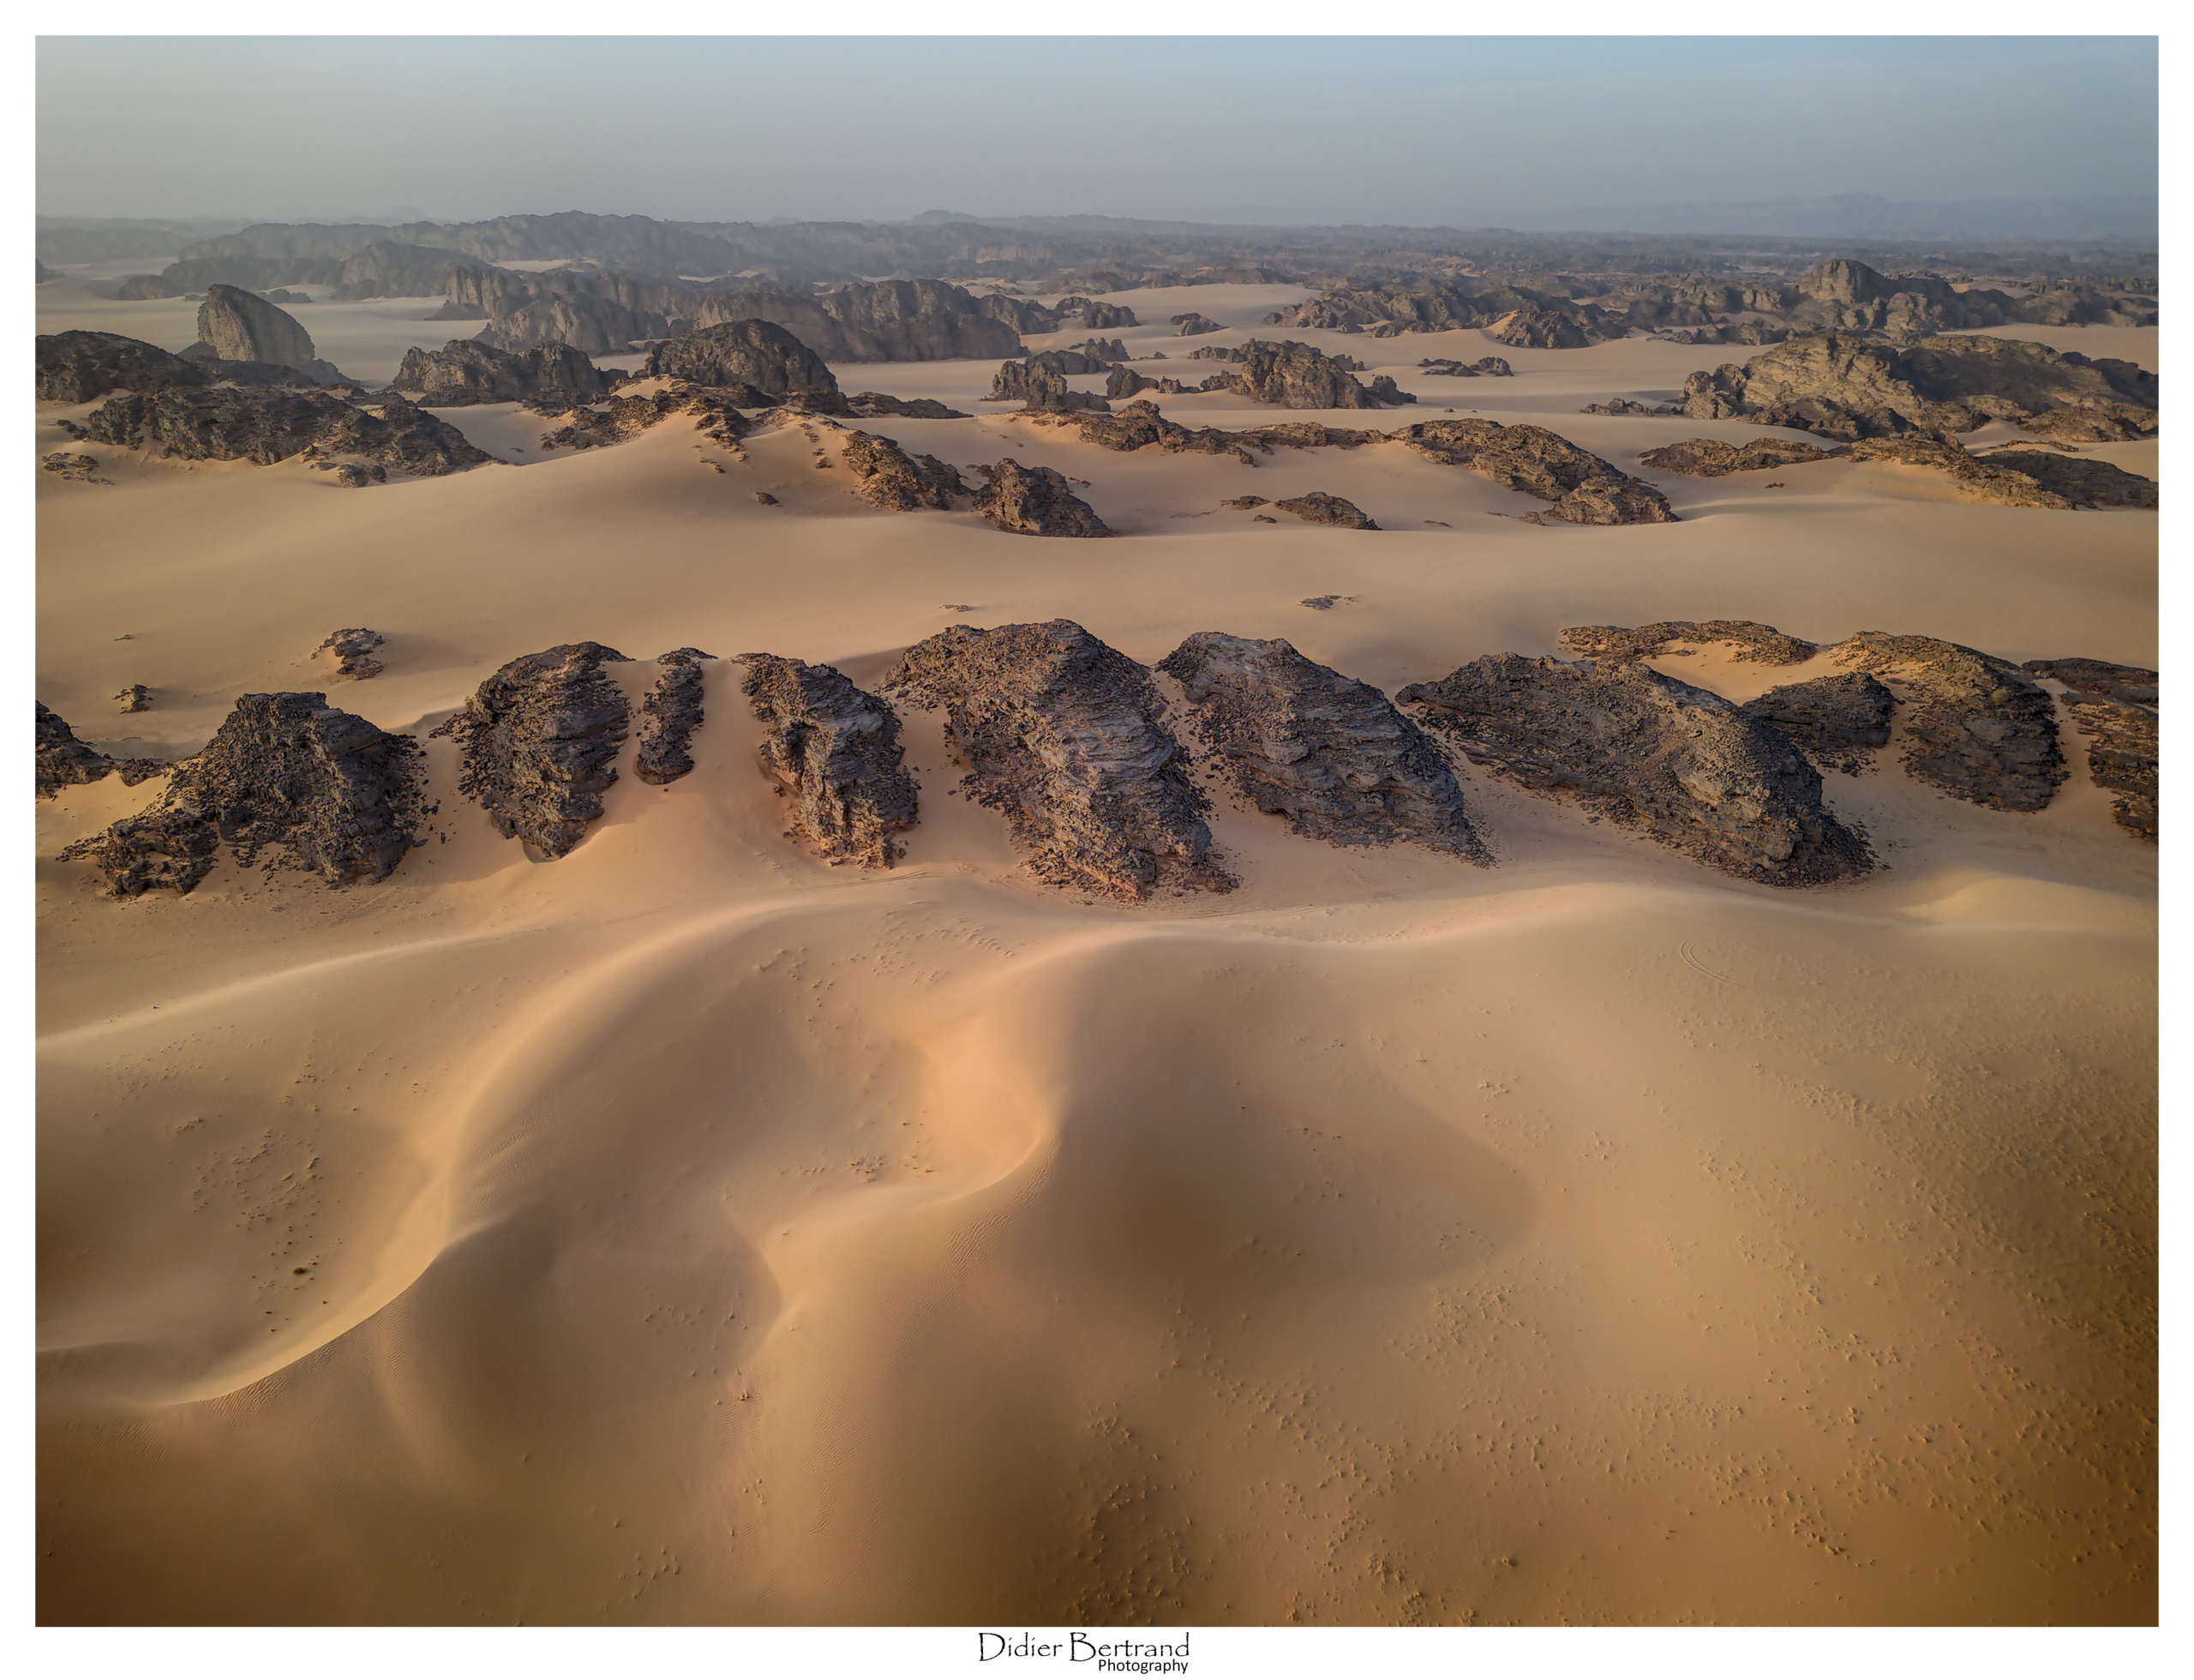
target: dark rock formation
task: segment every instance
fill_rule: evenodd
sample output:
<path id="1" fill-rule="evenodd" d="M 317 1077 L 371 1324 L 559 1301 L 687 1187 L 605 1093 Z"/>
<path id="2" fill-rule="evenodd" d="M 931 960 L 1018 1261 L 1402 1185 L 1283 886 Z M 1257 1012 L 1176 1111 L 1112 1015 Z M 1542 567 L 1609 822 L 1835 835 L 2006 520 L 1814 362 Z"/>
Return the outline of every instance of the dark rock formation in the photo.
<path id="1" fill-rule="evenodd" d="M 1887 687 L 1865 672 L 1845 672 L 1777 687 L 1741 706 L 1741 711 L 1782 730 L 1817 766 L 1857 776 L 1867 767 L 1871 753 L 1888 743 L 1895 698 Z"/>
<path id="2" fill-rule="evenodd" d="M 1683 411 L 1681 408 L 1668 405 L 1651 405 L 1624 398 L 1613 398 L 1604 403 L 1588 404 L 1580 412 L 1618 417 L 1663 417 L 1681 415 Z"/>
<path id="3" fill-rule="evenodd" d="M 2050 695 L 2016 665 L 1975 650 L 1932 638 L 1861 632 L 1831 650 L 1836 663 L 1878 676 L 1904 709 L 1905 766 L 1914 776 L 1957 797 L 1999 810 L 2025 812 L 2043 809 L 2067 774 L 2059 745 L 2054 703 Z"/>
<path id="4" fill-rule="evenodd" d="M 1539 349 L 1582 349 L 1602 341 L 1606 335 L 1592 331 L 1571 311 L 1528 305 L 1514 311 L 1488 329 L 1497 340 L 1514 346 Z"/>
<path id="5" fill-rule="evenodd" d="M 1110 535 L 1109 529 L 1088 504 L 1075 495 L 1064 476 L 1048 467 L 1025 468 L 1010 458 L 998 462 L 986 487 L 975 495 L 974 507 L 992 524 L 1007 531 L 1046 537 L 1100 537 Z"/>
<path id="6" fill-rule="evenodd" d="M 1169 377 L 1154 378 L 1146 375 L 1130 367 L 1121 366 L 1111 370 L 1104 395 L 1113 399 L 1133 398 L 1146 391 L 1154 391 L 1161 394 L 1179 394 L 1184 388 L 1178 380 Z"/>
<path id="7" fill-rule="evenodd" d="M 1124 453 L 1154 444 L 1166 453 L 1195 453 L 1232 455 L 1248 465 L 1256 463 L 1238 435 L 1208 428 L 1190 429 L 1164 418 L 1157 406 L 1145 399 L 1128 403 L 1118 413 L 1076 418 L 1082 439 Z"/>
<path id="8" fill-rule="evenodd" d="M 504 351 L 475 340 L 451 340 L 435 352 L 416 347 L 408 351 L 389 390 L 403 393 L 422 406 L 436 407 L 535 401 L 552 394 L 569 403 L 608 395 L 613 381 L 586 355 L 567 345 L 546 345 L 522 352 Z"/>
<path id="9" fill-rule="evenodd" d="M 95 783 L 117 769 L 117 762 L 77 738 L 64 720 L 40 703 L 36 703 L 35 782 L 37 797 L 52 797 L 63 787 Z M 125 781 L 141 779 L 125 776 Z"/>
<path id="10" fill-rule="evenodd" d="M 704 328 L 651 346 L 646 372 L 706 387 L 749 386 L 772 395 L 791 392 L 838 392 L 837 381 L 820 357 L 784 328 L 767 320 L 748 318 Z"/>
<path id="11" fill-rule="evenodd" d="M 343 258 L 329 286 L 328 297 L 336 302 L 387 297 L 425 297 L 445 294 L 450 274 L 456 269 L 485 267 L 477 260 L 456 252 L 383 240 L 375 242 Z"/>
<path id="12" fill-rule="evenodd" d="M 903 850 L 891 837 L 916 825 L 919 789 L 903 767 L 897 716 L 887 703 L 853 685 L 838 669 L 764 653 L 741 655 L 748 670 L 741 687 L 767 731 L 759 748 L 762 768 L 790 799 L 790 830 L 819 855 L 835 863 L 852 861 L 872 867 L 888 867 Z"/>
<path id="13" fill-rule="evenodd" d="M 1128 360 L 1130 353 L 1121 340 L 1117 338 L 1107 339 L 1093 337 L 1075 346 L 1070 346 L 1064 354 L 1084 356 L 1095 368 L 1105 369 Z"/>
<path id="14" fill-rule="evenodd" d="M 2067 457 L 2040 451 L 2005 448 L 1990 452 L 1977 463 L 1986 468 L 2014 471 L 2035 481 L 2041 489 L 2075 508 L 2128 507 L 2154 509 L 2159 506 L 2159 487 L 2155 481 L 2126 471 L 2108 462 L 2091 458 Z"/>
<path id="15" fill-rule="evenodd" d="M 2158 504 L 2156 483 L 2099 460 L 2065 458 L 2037 449 L 2004 448 L 1975 458 L 1951 437 L 1913 433 L 1897 436 L 1865 438 L 1826 450 L 1803 443 L 1762 438 L 1738 446 L 1708 439 L 1694 439 L 1644 453 L 1639 459 L 1647 467 L 1711 478 L 1735 472 L 1771 470 L 1834 459 L 1921 466 L 1948 474 L 1962 498 L 1996 505 L 2045 508 L 2119 507 L 2155 508 Z"/>
<path id="16" fill-rule="evenodd" d="M 1423 709 L 1427 722 L 1456 737 L 1467 756 L 1527 787 L 1560 793 L 1727 873 L 1773 885 L 1798 886 L 1850 879 L 1872 867 L 1868 849 L 1822 804 L 1820 776 L 1784 735 L 1711 693 L 1671 679 L 1634 660 L 1569 662 L 1502 654 L 1485 656 L 1437 681 L 1406 687 L 1396 699 Z"/>
<path id="17" fill-rule="evenodd" d="M 1132 309 L 1125 306 L 1113 305 L 1082 296 L 1070 296 L 1063 298 L 1055 309 L 1061 326 L 1069 319 L 1078 318 L 1087 330 L 1096 332 L 1136 327 L 1139 323 Z"/>
<path id="18" fill-rule="evenodd" d="M 932 399 L 903 399 L 880 393 L 866 392 L 855 393 L 847 402 L 852 417 L 864 418 L 897 417 L 927 419 L 965 419 L 971 416 Z"/>
<path id="19" fill-rule="evenodd" d="M 908 455 L 892 440 L 856 430 L 847 434 L 842 449 L 845 464 L 858 476 L 854 494 L 874 506 L 893 511 L 911 511 L 917 508 L 950 509 L 952 496 L 970 495 L 956 469 L 932 455 Z"/>
<path id="20" fill-rule="evenodd" d="M 1103 370 L 1080 353 L 1052 351 L 1001 364 L 986 401 L 1020 401 L 1028 409 L 1061 412 L 1083 411 L 1108 411 L 1104 399 L 1069 389 L 1064 375 Z"/>
<path id="21" fill-rule="evenodd" d="M 326 384 L 342 378 L 333 364 L 317 358 L 310 334 L 286 312 L 249 292 L 231 285 L 210 285 L 197 319 L 198 339 L 213 357 L 224 361 L 270 363 L 294 368 Z"/>
<path id="22" fill-rule="evenodd" d="M 1156 667 L 1181 683 L 1202 744 L 1219 757 L 1239 791 L 1267 814 L 1285 814 L 1294 832 L 1342 844 L 1385 843 L 1406 838 L 1483 862 L 1485 855 L 1463 811 L 1463 795 L 1452 771 L 1418 727 L 1396 710 L 1382 691 L 1305 658 L 1284 639 L 1256 640 L 1208 631 L 1192 635 Z"/>
<path id="23" fill-rule="evenodd" d="M 1376 531 L 1381 528 L 1351 501 L 1322 492 L 1310 492 L 1300 497 L 1274 502 L 1272 506 L 1309 524 L 1336 525 L 1352 530 Z"/>
<path id="24" fill-rule="evenodd" d="M 1650 658 L 1675 647 L 1717 645 L 1729 648 L 1733 663 L 1784 665 L 1804 663 L 1821 651 L 1819 645 L 1752 621 L 1667 621 L 1631 628 L 1612 626 L 1570 627 L 1560 631 L 1559 639 L 1567 648 L 1599 661 Z"/>
<path id="25" fill-rule="evenodd" d="M 1048 883 L 1134 902 L 1160 888 L 1226 890 L 1234 884 L 1209 857 L 1208 800 L 1188 777 L 1180 745 L 1163 723 L 1164 703 L 1146 670 L 1069 620 L 981 629 L 957 624 L 908 650 L 888 687 L 927 709 L 946 708 L 948 740 L 969 771 L 966 784 L 977 801 L 1004 813 L 1033 873 Z"/>
<path id="26" fill-rule="evenodd" d="M 2021 668 L 2030 675 L 2052 679 L 2065 685 L 2065 701 L 2088 747 L 2090 774 L 2095 784 L 2113 793 L 2115 820 L 2129 831 L 2154 842 L 2158 836 L 2160 690 L 2156 671 L 2083 658 L 2027 660 Z"/>
<path id="27" fill-rule="evenodd" d="M 207 389 L 165 389 L 115 396 L 90 416 L 87 430 L 92 441 L 133 447 L 141 445 L 164 457 L 189 459 L 248 459 L 265 466 L 305 453 L 310 458 L 354 457 L 372 466 L 437 477 L 494 459 L 469 443 L 458 430 L 395 395 L 378 403 L 378 414 L 327 393 L 219 387 Z"/>
<path id="28" fill-rule="evenodd" d="M 628 731 L 629 709 L 623 690 L 600 667 L 626 657 L 595 642 L 565 645 L 512 661 L 482 683 L 464 708 L 431 734 L 455 736 L 461 756 L 460 791 L 483 807 L 501 835 L 523 840 L 530 855 L 552 861 L 567 855 L 584 838 L 586 825 L 602 814 L 602 794 L 618 779 L 614 762 Z"/>
<path id="29" fill-rule="evenodd" d="M 42 471 L 64 480 L 99 483 L 110 482 L 97 478 L 98 460 L 90 455 L 56 451 L 39 459 L 39 467 Z"/>
<path id="30" fill-rule="evenodd" d="M 381 674 L 386 667 L 375 654 L 387 643 L 384 635 L 367 628 L 351 628 L 335 631 L 314 650 L 314 658 L 324 653 L 333 655 L 336 663 L 335 678 L 349 680 L 366 680 Z"/>
<path id="31" fill-rule="evenodd" d="M 73 330 L 36 339 L 35 382 L 37 399 L 73 405 L 92 401 L 119 390 L 143 392 L 181 387 L 200 387 L 211 381 L 206 369 L 151 345 L 114 333 Z"/>
<path id="32" fill-rule="evenodd" d="M 152 807 L 64 850 L 63 859 L 88 858 L 100 868 L 115 896 L 135 896 L 158 887 L 187 894 L 212 869 L 223 844 L 248 868 L 267 847 L 278 848 L 297 867 L 316 872 L 331 887 L 383 879 L 422 837 L 423 787 L 421 750 L 410 736 L 387 735 L 364 719 L 329 706 L 321 693 L 244 694 L 203 751 L 172 768 L 167 787 Z"/>
<path id="33" fill-rule="evenodd" d="M 1376 406 L 1415 405 L 1419 400 L 1415 394 L 1402 391 L 1389 375 L 1375 375 L 1364 387 Z"/>
<path id="34" fill-rule="evenodd" d="M 645 396 L 614 395 L 598 405 L 567 405 L 560 399 L 545 396 L 527 405 L 528 411 L 565 418 L 566 424 L 541 436 L 543 449 L 600 447 L 623 442 L 677 414 L 692 415 L 695 428 L 713 441 L 728 447 L 736 444 L 752 427 L 735 406 L 740 393 L 670 383 Z M 785 417 L 789 411 L 781 405 L 772 414 Z"/>
<path id="35" fill-rule="evenodd" d="M 1223 330 L 1221 324 L 1211 320 L 1199 313 L 1192 311 L 1169 318 L 1169 323 L 1177 328 L 1176 336 L 1195 336 Z"/>
<path id="36" fill-rule="evenodd" d="M 1424 358 L 1418 364 L 1426 374 L 1436 376 L 1462 377 L 1513 377 L 1514 370 L 1507 360 L 1499 357 L 1489 356 L 1472 363 L 1465 363 L 1457 360 Z"/>
<path id="37" fill-rule="evenodd" d="M 1915 434 L 1901 436 L 1867 438 L 1838 447 L 1832 453 L 1837 458 L 1928 468 L 1949 476 L 1957 494 L 1964 500 L 2000 506 L 2064 509 L 2072 505 L 2064 497 L 2042 488 L 2035 477 L 1998 463 L 1994 456 L 1984 460 L 1969 455 L 1954 439 Z M 2121 474 L 2132 484 L 2148 483 Z"/>
<path id="38" fill-rule="evenodd" d="M 663 786 L 689 773 L 694 766 L 688 747 L 691 735 L 704 722 L 703 663 L 716 657 L 687 646 L 661 656 L 656 662 L 663 669 L 640 703 L 634 771 L 641 781 Z"/>
<path id="39" fill-rule="evenodd" d="M 1714 439 L 1696 438 L 1643 452 L 1638 459 L 1647 468 L 1694 477 L 1716 477 L 1735 472 L 1771 469 L 1827 459 L 1831 452 L 1818 446 L 1794 441 L 1756 439 L 1738 446 Z"/>
<path id="40" fill-rule="evenodd" d="M 123 714 L 134 714 L 144 712 L 151 709 L 152 695 L 148 687 L 141 684 L 133 684 L 123 688 L 113 697 L 117 704 L 117 711 Z"/>
<path id="41" fill-rule="evenodd" d="M 1251 339 L 1244 345 L 1240 371 L 1232 386 L 1253 400 L 1293 409 L 1367 409 L 1379 407 L 1380 399 L 1357 381 L 1335 359 L 1309 345 L 1292 341 L 1276 343 Z"/>
<path id="42" fill-rule="evenodd" d="M 1461 465 L 1481 476 L 1552 504 L 1545 515 L 1574 524 L 1604 525 L 1672 522 L 1676 519 L 1661 492 L 1554 434 L 1537 427 L 1472 419 L 1417 423 L 1390 435 L 1436 462 Z"/>
<path id="43" fill-rule="evenodd" d="M 2159 417 L 2155 408 L 2119 401 L 2088 400 L 2046 410 L 2016 423 L 2021 429 L 2034 436 L 2053 439 L 2066 443 L 2129 441 L 2155 435 Z"/>

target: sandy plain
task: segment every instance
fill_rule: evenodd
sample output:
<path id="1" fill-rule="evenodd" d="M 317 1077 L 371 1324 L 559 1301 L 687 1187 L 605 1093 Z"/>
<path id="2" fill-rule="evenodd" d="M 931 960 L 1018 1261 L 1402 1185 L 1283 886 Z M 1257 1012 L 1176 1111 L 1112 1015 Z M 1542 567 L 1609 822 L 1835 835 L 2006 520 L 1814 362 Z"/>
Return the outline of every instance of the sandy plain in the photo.
<path id="1" fill-rule="evenodd" d="M 1243 888 L 1127 908 L 1051 891 L 1021 872 L 996 816 L 959 800 L 936 718 L 907 714 L 924 814 L 892 872 L 825 868 L 782 839 L 731 660 L 710 667 L 695 773 L 663 790 L 625 776 L 575 854 L 537 867 L 457 795 L 448 742 L 427 743 L 441 834 L 381 885 L 347 891 L 224 865 L 191 896 L 112 903 L 58 849 L 147 801 L 111 778 L 39 806 L 39 1616 L 47 1622 L 2151 1622 L 2156 1615 L 2155 851 L 2117 830 L 2068 730 L 2071 778 L 2045 813 L 2010 816 L 1934 795 L 1895 766 L 1828 783 L 1888 866 L 1855 886 L 1795 894 L 1743 885 L 1468 768 L 1460 774 L 1496 867 L 1311 843 L 1220 794 L 1213 829 Z M 740 465 L 674 420 L 616 448 L 542 459 L 539 418 L 502 408 L 444 413 L 509 465 L 351 493 L 302 467 L 180 466 L 94 447 L 106 483 L 39 483 L 39 696 L 102 747 L 173 756 L 196 749 L 241 692 L 313 687 L 387 729 L 425 732 L 506 659 L 562 641 L 794 654 L 870 681 L 943 624 L 1070 617 L 1146 662 L 1201 628 L 1271 636 L 1390 691 L 1490 651 L 1552 651 L 1565 624 L 1747 616 L 1822 641 L 1864 627 L 1936 634 L 2002 654 L 2156 662 L 2155 516 L 1971 507 L 1918 470 L 1849 463 L 1664 486 L 1681 523 L 1604 531 L 1520 525 L 1536 503 L 1392 446 L 1232 459 L 1109 453 L 979 403 L 994 363 L 842 365 L 843 387 L 946 399 L 978 420 L 860 423 L 948 459 L 1058 465 L 1120 535 L 1097 543 L 1008 537 L 968 515 L 868 510 L 795 428 L 756 435 Z M 1753 427 L 1576 414 L 1610 395 L 1663 400 L 1721 354 L 1637 340 L 1580 351 L 1506 351 L 1475 332 L 1386 339 L 1295 333 L 1394 373 L 1419 408 L 1321 419 L 1389 427 L 1447 409 L 1545 424 L 1627 468 L 1655 444 Z M 363 378 L 465 330 L 417 299 L 300 309 L 323 354 Z M 1146 323 L 1194 307 L 1228 326 L 1215 340 L 1123 332 L 1138 355 L 1239 341 L 1295 289 L 1201 287 L 1120 295 Z M 40 321 L 188 344 L 195 304 L 107 303 L 74 277 L 39 288 Z M 1320 489 L 1357 501 L 1383 531 L 1257 525 L 1220 501 Z M 351 624 L 389 634 L 386 675 L 329 686 L 309 651 Z M 1702 651 L 1662 667 L 1740 699 L 1769 677 Z M 1158 399 L 1184 422 L 1237 425 L 1274 417 L 1225 394 Z M 1423 378 L 1416 358 L 1498 353 L 1514 381 Z M 2068 346 L 2155 363 L 2155 334 L 2082 330 Z M 123 720 L 106 697 L 138 681 L 156 709 Z M 39 405 L 43 453 L 79 411 Z M 2153 444 L 2095 452 L 2153 474 Z"/>

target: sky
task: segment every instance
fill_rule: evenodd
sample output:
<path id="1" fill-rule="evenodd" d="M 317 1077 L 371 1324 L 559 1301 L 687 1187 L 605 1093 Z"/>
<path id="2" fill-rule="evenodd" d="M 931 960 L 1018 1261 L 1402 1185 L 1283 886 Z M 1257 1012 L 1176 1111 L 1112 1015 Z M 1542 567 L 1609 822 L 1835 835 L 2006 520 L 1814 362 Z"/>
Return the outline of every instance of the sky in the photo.
<path id="1" fill-rule="evenodd" d="M 680 219 L 898 219 L 935 208 L 993 216 L 1088 214 L 1276 225 L 1541 225 L 1559 207 L 1749 201 L 1863 192 L 1900 201 L 2154 195 L 2158 183 L 2158 59 L 2153 38 L 1734 39 L 1091 39 L 45 38 L 37 47 L 38 211 L 60 216 L 294 219 L 385 217 L 398 207 L 441 221 L 573 208 Z"/>

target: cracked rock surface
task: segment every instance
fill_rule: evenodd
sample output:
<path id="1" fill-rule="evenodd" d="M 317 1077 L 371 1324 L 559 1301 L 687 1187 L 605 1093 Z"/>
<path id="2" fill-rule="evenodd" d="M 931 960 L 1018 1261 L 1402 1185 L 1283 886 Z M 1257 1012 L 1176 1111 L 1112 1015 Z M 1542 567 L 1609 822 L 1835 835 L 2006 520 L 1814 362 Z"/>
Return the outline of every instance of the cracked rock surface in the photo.
<path id="1" fill-rule="evenodd" d="M 626 659 L 622 654 L 590 641 L 565 645 L 511 661 L 481 684 L 466 705 L 430 735 L 454 736 L 462 759 L 459 790 L 484 809 L 499 833 L 522 840 L 531 855 L 549 861 L 568 855 L 602 812 L 602 795 L 618 779 L 614 760 L 628 732 L 629 708 L 624 692 L 600 667 Z"/>
<path id="2" fill-rule="evenodd" d="M 918 787 L 904 769 L 898 717 L 887 702 L 858 687 L 835 668 L 764 653 L 741 655 L 747 672 L 741 687 L 766 729 L 760 748 L 761 767 L 788 798 L 790 831 L 819 856 L 832 861 L 887 868 L 903 850 L 892 836 L 915 825 L 919 813 Z"/>

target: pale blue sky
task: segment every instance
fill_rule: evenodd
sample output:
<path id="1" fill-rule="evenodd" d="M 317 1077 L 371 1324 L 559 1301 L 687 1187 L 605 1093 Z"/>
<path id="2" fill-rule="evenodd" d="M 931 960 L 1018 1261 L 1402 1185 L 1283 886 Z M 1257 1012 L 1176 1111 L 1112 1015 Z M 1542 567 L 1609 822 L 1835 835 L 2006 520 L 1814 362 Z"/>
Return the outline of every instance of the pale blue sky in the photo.
<path id="1" fill-rule="evenodd" d="M 2150 194 L 2157 189 L 2157 54 L 2152 38 L 1867 39 L 44 39 L 38 48 L 39 210 L 57 215 L 308 217 L 378 215 L 404 205 L 441 220 L 573 208 L 691 219 L 902 218 L 934 207 L 992 215 L 1085 213 L 1233 221 L 1487 225 L 1538 208 L 1819 196 L 1860 190 L 1900 201 Z"/>

